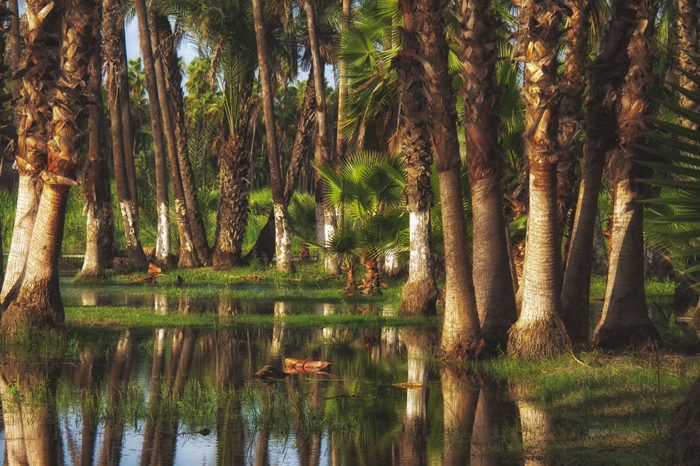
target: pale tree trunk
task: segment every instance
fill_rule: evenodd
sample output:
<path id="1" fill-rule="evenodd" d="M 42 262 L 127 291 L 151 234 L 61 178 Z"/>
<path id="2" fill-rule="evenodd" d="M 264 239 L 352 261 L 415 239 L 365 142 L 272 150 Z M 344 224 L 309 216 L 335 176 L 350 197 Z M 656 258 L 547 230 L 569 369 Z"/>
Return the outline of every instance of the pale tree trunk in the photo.
<path id="1" fill-rule="evenodd" d="M 158 96 L 158 102 L 162 116 L 163 132 L 167 146 L 167 152 L 171 175 L 179 240 L 179 254 L 178 267 L 183 268 L 195 268 L 201 266 L 198 256 L 193 243 L 189 219 L 187 212 L 187 205 L 184 195 L 179 163 L 178 147 L 175 135 L 175 123 L 172 116 L 172 110 L 169 102 L 160 39 L 162 35 L 159 30 L 165 28 L 161 21 L 168 23 L 168 19 L 160 16 L 157 11 L 157 4 L 154 0 L 150 2 L 148 10 L 150 29 L 150 41 L 152 46 L 154 67 Z"/>
<path id="2" fill-rule="evenodd" d="M 181 73 L 179 59 L 177 55 L 177 41 L 171 30 L 168 18 L 162 15 L 155 15 L 153 23 L 157 26 L 159 37 L 159 44 L 165 77 L 165 82 L 173 120 L 177 149 L 179 169 L 183 190 L 186 211 L 193 244 L 200 264 L 204 266 L 211 266 L 211 251 L 207 242 L 207 236 L 197 199 L 195 180 L 190 160 L 187 136 Z"/>
<path id="3" fill-rule="evenodd" d="M 449 357 L 455 359 L 473 358 L 481 349 L 482 341 L 472 279 L 471 260 L 468 248 L 467 226 L 462 200 L 459 143 L 457 138 L 455 100 L 447 64 L 447 45 L 445 37 L 444 4 L 439 0 L 424 0 L 416 2 L 409 0 L 401 0 L 398 5 L 404 16 L 416 22 L 415 29 L 418 33 L 418 58 L 422 65 L 422 76 L 424 80 L 423 92 L 428 106 L 421 115 L 427 121 L 433 144 L 438 174 L 444 236 L 446 281 L 445 308 L 441 346 L 441 351 Z"/>
<path id="4" fill-rule="evenodd" d="M 277 136 L 274 119 L 272 87 L 269 65 L 269 56 L 266 41 L 261 0 L 253 0 L 253 8 L 258 60 L 263 93 L 263 107 L 266 129 L 266 137 L 273 201 L 273 210 L 275 218 L 275 237 L 276 267 L 278 272 L 288 272 L 293 270 L 291 243 L 289 235 L 288 218 L 287 210 L 284 204 L 284 188 L 282 184 L 281 167 L 278 152 Z"/>
<path id="5" fill-rule="evenodd" d="M 519 319 L 509 331 L 508 353 L 517 357 L 534 358 L 548 357 L 570 349 L 570 341 L 560 317 L 561 309 L 561 261 L 560 248 L 557 243 L 556 178 L 557 153 L 555 149 L 557 104 L 555 87 L 558 45 L 558 19 L 562 11 L 555 2 L 536 3 L 530 0 L 524 0 L 520 5 L 518 37 L 518 54 L 525 62 L 523 90 L 526 104 L 525 123 L 525 150 L 529 163 L 529 211 L 523 274 L 523 300 Z"/>
<path id="6" fill-rule="evenodd" d="M 498 113 L 498 97 L 500 92 L 496 74 L 497 46 L 497 20 L 488 0 L 462 0 L 460 10 L 461 17 L 459 43 L 463 65 L 462 72 L 465 96 L 465 131 L 466 154 L 471 191 L 473 218 L 473 275 L 476 300 L 484 342 L 490 351 L 506 346 L 508 330 L 517 319 L 514 290 L 510 276 L 510 259 L 504 233 L 505 229 L 503 188 L 501 184 L 502 160 L 498 142 L 500 117 Z"/>
<path id="7" fill-rule="evenodd" d="M 634 2 L 627 0 L 618 0 L 611 5 L 611 16 L 599 48 L 598 56 L 588 70 L 589 88 L 586 106 L 586 137 L 581 181 L 567 257 L 562 290 L 562 318 L 573 343 L 587 342 L 589 335 L 589 303 L 593 240 L 595 229 L 595 220 L 598 210 L 597 205 L 606 155 L 617 142 L 615 106 L 629 63 L 626 51 L 634 25 Z"/>
<path id="8" fill-rule="evenodd" d="M 88 120 L 88 134 L 89 142 L 87 162 L 85 168 L 83 187 L 83 194 L 85 202 L 86 226 L 87 233 L 85 254 L 80 277 L 95 279 L 105 278 L 105 260 L 101 243 L 103 231 L 106 227 L 102 200 L 98 198 L 98 184 L 109 183 L 109 179 L 99 178 L 104 172 L 101 167 L 104 162 L 102 155 L 102 133 L 101 129 L 102 117 L 102 64 L 100 44 L 101 5 L 97 4 L 93 10 L 96 16 L 93 20 L 93 30 L 91 31 L 88 91 L 91 102 Z"/>
<path id="9" fill-rule="evenodd" d="M 636 163 L 647 155 L 638 147 L 642 145 L 649 129 L 647 121 L 650 111 L 650 95 L 655 79 L 653 71 L 653 47 L 654 21 L 656 10 L 651 0 L 636 1 L 634 29 L 628 48 L 629 68 L 621 92 L 622 96 L 620 109 L 617 117 L 621 147 L 613 153 L 610 163 L 611 183 L 614 187 L 613 222 L 610 246 L 608 278 L 602 318 L 594 333 L 594 342 L 600 347 L 615 348 L 643 345 L 659 340 L 659 334 L 648 316 L 644 284 L 644 269 L 643 206 L 639 199 L 645 195 L 639 179 L 645 174 Z"/>
<path id="10" fill-rule="evenodd" d="M 168 185 L 167 179 L 166 158 L 165 148 L 163 146 L 164 134 L 163 116 L 161 111 L 157 81 L 156 67 L 152 50 L 149 21 L 144 0 L 135 0 L 134 4 L 138 20 L 140 48 L 144 64 L 145 79 L 149 98 L 149 104 L 155 163 L 157 199 L 157 232 L 155 260 L 159 265 L 167 265 L 170 252 Z"/>
<path id="11" fill-rule="evenodd" d="M 120 104 L 120 94 L 121 84 L 127 79 L 125 66 L 123 61 L 124 47 L 123 37 L 124 21 L 120 3 L 116 0 L 102 0 L 103 11 L 102 32 L 103 49 L 106 74 L 106 85 L 108 93 L 108 109 L 110 117 L 110 126 L 115 179 L 125 238 L 126 255 L 132 267 L 139 269 L 145 269 L 148 264 L 139 239 L 138 214 L 138 208 L 136 198 L 132 196 L 127 169 L 126 151 L 123 134 L 122 108 Z"/>
<path id="12" fill-rule="evenodd" d="M 326 105 L 323 74 L 324 66 L 320 54 L 317 33 L 314 3 L 309 0 L 304 0 L 307 19 L 307 28 L 313 63 L 314 83 L 316 98 L 316 121 L 317 137 L 315 147 L 315 164 L 320 165 L 329 165 L 331 161 L 330 156 L 330 147 L 328 139 L 328 127 L 326 115 Z M 317 172 L 315 188 L 316 208 L 317 241 L 322 240 L 319 244 L 328 244 L 335 233 L 335 211 L 323 198 L 323 183 L 321 174 Z M 325 272 L 330 275 L 340 275 L 340 270 L 339 262 L 333 258 L 325 258 Z M 323 224 L 323 236 L 319 235 Z"/>
<path id="13" fill-rule="evenodd" d="M 479 385 L 469 378 L 456 367 L 445 366 L 440 369 L 443 404 L 443 465 L 454 466 L 469 464 L 470 452 L 470 442 L 479 396 Z"/>
<path id="14" fill-rule="evenodd" d="M 700 47 L 698 41 L 698 14 L 700 11 L 697 0 L 678 0 L 676 24 L 678 39 L 678 68 L 684 72 L 697 77 L 699 72 L 697 60 L 700 53 Z M 699 87 L 697 82 L 693 81 L 690 77 L 682 73 L 678 73 L 678 82 L 679 86 L 688 91 L 696 93 Z M 678 93 L 678 102 L 681 107 L 688 110 L 696 111 L 700 111 L 700 104 L 694 102 L 685 95 Z M 683 126 L 690 129 L 697 129 L 697 125 L 685 118 L 679 116 L 679 123 Z"/>
<path id="15" fill-rule="evenodd" d="M 408 279 L 402 290 L 400 313 L 408 315 L 434 315 L 436 311 L 436 303 L 438 292 L 434 277 L 434 264 L 431 245 L 430 212 L 433 196 L 430 180 L 430 167 L 432 163 L 432 147 L 426 122 L 422 114 L 427 104 L 423 91 L 424 86 L 421 77 L 422 68 L 417 56 L 418 40 L 416 22 L 410 14 L 404 21 L 404 26 L 401 30 L 402 47 L 393 64 L 396 69 L 402 88 L 400 99 L 401 146 L 407 169 L 407 177 L 405 191 L 407 208 L 409 215 L 409 249 Z"/>
<path id="16" fill-rule="evenodd" d="M 401 337 L 406 345 L 407 353 L 407 373 L 406 408 L 402 431 L 400 449 L 400 465 L 422 465 L 427 463 L 427 441 L 428 391 L 429 368 L 426 358 L 432 344 L 430 336 L 425 330 L 401 329 Z"/>

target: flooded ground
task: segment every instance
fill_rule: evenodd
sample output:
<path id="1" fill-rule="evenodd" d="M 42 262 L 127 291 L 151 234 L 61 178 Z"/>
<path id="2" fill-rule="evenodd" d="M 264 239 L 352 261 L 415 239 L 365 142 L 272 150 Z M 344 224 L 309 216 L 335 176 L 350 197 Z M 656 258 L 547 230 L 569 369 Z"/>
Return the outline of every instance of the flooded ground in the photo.
<path id="1" fill-rule="evenodd" d="M 588 444 L 609 434 L 615 420 L 597 416 L 572 419 L 568 412 L 553 412 L 520 396 L 523 388 L 516 383 L 498 383 L 437 362 L 431 352 L 438 337 L 435 330 L 411 327 L 295 327 L 277 321 L 269 325 L 242 325 L 224 329 L 168 328 L 97 329 L 88 327 L 71 328 L 65 356 L 49 361 L 4 353 L 0 362 L 4 422 L 0 442 L 6 464 L 89 464 L 192 465 L 227 464 L 286 465 L 561 464 L 586 464 Z M 101 290 L 72 287 L 62 293 L 67 306 L 135 306 L 155 313 L 255 313 L 282 316 L 300 313 L 396 313 L 392 306 L 243 300 L 214 295 L 196 297 L 114 289 Z M 629 436 L 627 445 L 619 444 L 619 453 L 648 464 L 636 443 L 645 440 Z M 323 369 L 316 363 L 286 365 L 285 358 L 331 363 Z M 575 445 L 564 451 L 561 444 Z"/>

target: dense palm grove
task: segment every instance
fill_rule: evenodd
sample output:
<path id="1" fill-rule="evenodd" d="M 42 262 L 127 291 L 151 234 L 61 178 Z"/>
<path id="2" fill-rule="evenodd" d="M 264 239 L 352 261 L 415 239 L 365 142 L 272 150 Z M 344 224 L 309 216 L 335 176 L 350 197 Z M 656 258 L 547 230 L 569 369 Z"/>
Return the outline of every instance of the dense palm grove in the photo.
<path id="1" fill-rule="evenodd" d="M 2 331 L 9 337 L 60 325 L 64 318 L 57 273 L 67 211 L 80 200 L 86 225 L 81 279 L 101 279 L 111 267 L 145 271 L 150 262 L 164 268 L 235 267 L 269 259 L 280 273 L 292 272 L 296 260 L 317 260 L 328 276 L 344 275 L 347 295 L 381 293 L 381 276 L 406 278 L 399 311 L 405 316 L 444 314 L 439 350 L 445 358 L 462 361 L 505 352 L 515 357 L 533 359 L 553 356 L 585 343 L 612 350 L 654 346 L 661 338 L 648 313 L 644 287 L 645 269 L 659 262 L 671 263 L 682 288 L 698 287 L 700 92 L 697 1 L 641 0 L 520 0 L 514 4 L 497 0 L 297 0 L 101 0 L 27 0 L 24 16 L 12 0 L 2 2 L 6 87 L 0 132 L 5 141 L 2 179 L 16 190 L 14 221 L 2 288 Z M 592 322 L 589 301 L 591 272 L 607 267 L 607 288 L 600 321 Z M 124 22 L 136 16 L 141 58 L 126 57 Z M 200 55 L 184 67 L 176 52 L 183 39 L 195 45 Z M 269 196 L 261 209 L 258 189 L 269 188 Z M 690 290 L 693 309 L 700 304 Z"/>

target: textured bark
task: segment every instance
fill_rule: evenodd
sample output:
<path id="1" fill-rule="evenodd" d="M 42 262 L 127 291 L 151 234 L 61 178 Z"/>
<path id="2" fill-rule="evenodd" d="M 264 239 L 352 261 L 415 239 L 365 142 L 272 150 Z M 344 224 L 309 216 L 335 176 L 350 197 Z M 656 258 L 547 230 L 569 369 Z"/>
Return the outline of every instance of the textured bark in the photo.
<path id="1" fill-rule="evenodd" d="M 519 59 L 524 61 L 523 95 L 526 104 L 525 117 L 525 153 L 529 162 L 529 211 L 523 275 L 523 300 L 519 319 L 509 331 L 508 353 L 515 356 L 529 358 L 548 357 L 569 349 L 570 341 L 560 317 L 561 309 L 561 261 L 560 248 L 557 243 L 556 184 L 556 166 L 558 155 L 556 150 L 557 110 L 556 73 L 561 7 L 554 1 L 535 2 L 530 0 L 523 0 L 520 4 L 517 50 Z"/>
<path id="2" fill-rule="evenodd" d="M 158 30 L 160 53 L 166 80 L 167 95 L 171 110 L 177 147 L 177 155 L 187 215 L 193 244 L 200 264 L 204 266 L 211 265 L 211 250 L 207 242 L 207 236 L 197 199 L 197 191 L 189 154 L 184 107 L 184 100 L 181 82 L 182 78 L 179 60 L 177 53 L 177 41 L 170 28 L 170 24 L 166 16 L 160 15 L 154 15 L 154 24 Z"/>
<path id="3" fill-rule="evenodd" d="M 24 46 L 19 61 L 14 61 L 17 57 L 13 56 L 13 75 L 21 75 L 21 85 L 17 87 L 19 94 L 14 117 L 18 132 L 16 162 L 20 178 L 14 227 L 0 300 L 3 306 L 7 306 L 15 298 L 23 279 L 41 186 L 38 176 L 46 167 L 47 126 L 52 117 L 51 100 L 52 83 L 56 81 L 59 65 L 58 49 L 60 38 L 60 18 L 49 5 L 49 1 L 33 1 L 26 3 L 29 21 L 24 39 Z M 13 55 L 17 52 L 18 45 L 14 45 L 12 51 Z"/>
<path id="4" fill-rule="evenodd" d="M 248 156 L 245 149 L 244 139 L 231 136 L 221 146 L 218 157 L 220 173 L 219 178 L 220 195 L 217 210 L 217 216 L 215 238 L 215 247 L 212 259 L 214 267 L 229 267 L 239 264 L 248 215 L 248 199 L 249 189 L 248 174 L 250 169 Z"/>
<path id="5" fill-rule="evenodd" d="M 18 5 L 18 0 L 7 0 L 7 6 L 12 15 L 9 15 L 10 27 L 7 42 L 8 49 L 13 78 L 12 81 L 13 99 L 18 100 L 22 83 L 21 78 L 18 78 L 17 71 L 19 70 L 22 48 L 22 39 L 20 33 L 20 17 Z M 15 124 L 17 127 L 19 123 L 18 116 L 18 112 L 14 111 L 14 118 Z"/>
<path id="6" fill-rule="evenodd" d="M 470 379 L 457 367 L 446 366 L 440 369 L 443 404 L 443 465 L 454 466 L 470 464 L 470 443 L 479 397 L 480 388 L 478 383 Z"/>
<path id="7" fill-rule="evenodd" d="M 76 183 L 73 179 L 81 147 L 81 132 L 79 124 L 84 112 L 83 94 L 88 76 L 88 48 L 92 27 L 92 4 L 86 0 L 70 0 L 67 5 L 53 5 L 53 10 L 49 13 L 62 20 L 60 50 L 53 48 L 53 53 L 60 54 L 61 58 L 57 82 L 44 84 L 48 87 L 54 86 L 62 90 L 53 95 L 50 104 L 52 111 L 52 119 L 49 125 L 50 138 L 47 145 L 46 169 L 41 173 L 44 184 L 37 212 L 38 223 L 33 227 L 31 240 L 32 250 L 28 256 L 24 278 L 17 297 L 10 305 L 2 316 L 2 330 L 11 337 L 36 329 L 50 329 L 62 323 L 64 318 L 63 308 L 58 288 L 58 263 L 63 233 L 66 203 L 69 186 Z M 38 5 L 27 3 L 29 15 L 35 12 Z M 51 29 L 41 27 L 41 33 L 49 33 Z M 59 10 L 65 6 L 65 13 Z"/>
<path id="8" fill-rule="evenodd" d="M 575 218 L 568 251 L 562 289 L 562 318 L 573 343 L 579 343 L 589 339 L 589 302 L 594 224 L 598 209 L 597 204 L 606 156 L 617 141 L 615 106 L 629 63 L 626 50 L 634 27 L 634 1 L 618 0 L 611 6 L 611 16 L 600 45 L 598 55 L 588 71 L 589 89 L 586 104 L 586 136 L 581 183 L 575 213 Z"/>
<path id="9" fill-rule="evenodd" d="M 138 20 L 139 32 L 139 42 L 144 65 L 146 86 L 149 98 L 149 105 L 154 154 L 155 160 L 156 198 L 158 217 L 155 261 L 160 265 L 167 264 L 170 248 L 168 212 L 168 188 L 166 162 L 166 153 L 163 145 L 165 132 L 163 122 L 163 117 L 160 104 L 156 68 L 151 42 L 149 21 L 144 0 L 135 0 L 134 3 Z"/>
<path id="10" fill-rule="evenodd" d="M 108 109 L 110 117 L 110 126 L 115 180 L 125 236 L 126 256 L 131 266 L 138 269 L 145 269 L 148 264 L 140 242 L 139 235 L 137 203 L 136 198 L 132 197 L 129 185 L 123 135 L 123 123 L 121 117 L 120 92 L 121 86 L 126 78 L 126 69 L 123 61 L 124 47 L 123 36 L 124 22 L 120 2 L 116 0 L 102 0 L 103 10 L 102 33 L 104 63 L 108 101 Z"/>
<path id="11" fill-rule="evenodd" d="M 467 246 L 468 242 L 466 222 L 462 201 L 459 145 L 456 128 L 455 99 L 447 66 L 447 46 L 445 37 L 444 2 L 440 0 L 424 0 L 420 1 L 400 0 L 399 5 L 405 21 L 415 21 L 414 29 L 418 32 L 418 58 L 422 65 L 423 89 L 428 111 L 423 114 L 427 122 L 434 149 L 439 182 L 444 237 L 446 278 L 445 313 L 441 345 L 441 351 L 451 358 L 460 359 L 474 357 L 480 350 L 482 344 L 472 278 L 471 258 Z"/>
<path id="12" fill-rule="evenodd" d="M 424 85 L 421 77 L 422 69 L 418 57 L 419 40 L 417 34 L 416 23 L 409 15 L 409 20 L 404 22 L 404 27 L 401 31 L 402 48 L 393 64 L 396 69 L 402 88 L 400 99 L 401 145 L 407 171 L 405 191 L 407 208 L 409 212 L 409 273 L 408 280 L 402 291 L 400 313 L 408 315 L 434 315 L 436 311 L 436 303 L 438 292 L 434 277 L 434 266 L 430 241 L 430 209 L 433 199 L 433 195 L 430 180 L 430 167 L 432 163 L 432 147 L 429 133 L 423 112 L 427 104 L 424 95 Z"/>
<path id="13" fill-rule="evenodd" d="M 569 225 L 575 201 L 574 194 L 574 188 L 576 181 L 576 168 L 580 149 L 577 143 L 577 137 L 583 125 L 583 96 L 585 88 L 585 68 L 588 51 L 589 17 L 589 0 L 570 0 L 566 3 L 570 11 L 566 24 L 567 43 L 564 64 L 564 71 L 559 80 L 560 107 L 559 114 L 558 140 L 560 156 L 557 168 L 557 199 L 558 233 L 557 244 L 561 244 L 561 240 L 564 234 L 565 227 Z"/>
<path id="14" fill-rule="evenodd" d="M 128 79 L 128 60 L 126 48 L 126 29 L 123 21 L 117 33 L 121 51 L 120 54 L 121 64 L 120 71 L 121 75 L 120 82 L 119 99 L 120 113 L 115 115 L 121 117 L 123 147 L 124 149 L 124 164 L 127 179 L 130 198 L 138 205 L 138 194 L 134 155 L 136 148 L 134 132 L 131 119 L 130 98 L 129 99 L 130 91 Z M 123 3 L 119 0 L 120 6 L 120 10 L 123 14 Z M 137 211 L 137 220 L 138 218 L 138 209 Z"/>
<path id="15" fill-rule="evenodd" d="M 678 74 L 678 85 L 688 91 L 698 93 L 698 84 L 690 78 L 684 72 L 697 77 L 700 70 L 697 61 L 700 54 L 700 45 L 698 41 L 698 25 L 700 9 L 697 0 L 677 0 L 677 15 L 676 22 L 678 45 L 678 69 L 683 72 Z M 700 106 L 684 95 L 678 93 L 678 103 L 682 108 L 699 112 Z M 686 118 L 679 117 L 679 123 L 684 127 L 695 130 L 698 126 Z"/>
<path id="16" fill-rule="evenodd" d="M 337 115 L 336 150 L 335 149 L 336 160 L 336 164 L 339 165 L 345 160 L 347 144 L 343 135 L 342 125 L 346 117 L 346 105 L 348 89 L 347 78 L 347 62 L 342 58 L 337 61 L 338 71 L 338 92 Z M 342 7 L 343 21 L 341 27 L 341 34 L 345 33 L 351 25 L 352 5 L 352 0 L 342 0 Z"/>
<path id="17" fill-rule="evenodd" d="M 273 100 L 270 69 L 269 64 L 269 55 L 266 42 L 262 5 L 260 0 L 253 0 L 253 9 L 258 60 L 263 93 L 263 109 L 265 118 L 267 150 L 270 169 L 270 174 L 273 204 L 280 207 L 275 209 L 276 245 L 276 253 L 282 253 L 286 255 L 276 256 L 276 267 L 278 272 L 287 272 L 293 270 L 291 247 L 285 247 L 284 244 L 290 244 L 289 233 L 287 226 L 287 211 L 284 205 L 284 188 L 282 184 L 281 167 L 278 152 L 278 147 L 273 108 Z"/>
<path id="18" fill-rule="evenodd" d="M 331 159 L 328 137 L 328 127 L 326 115 L 326 108 L 323 73 L 324 67 L 321 56 L 318 42 L 314 2 L 310 0 L 304 0 L 307 20 L 307 28 L 313 63 L 314 85 L 316 96 L 316 122 L 317 136 L 315 146 L 315 164 L 320 165 L 330 165 Z M 323 194 L 324 187 L 323 178 L 320 173 L 316 173 L 315 186 L 314 190 L 315 194 L 317 215 L 316 220 L 318 230 L 323 223 L 323 234 L 321 244 L 327 244 L 335 233 L 335 211 L 328 203 L 324 201 Z M 325 272 L 330 275 L 336 275 L 340 273 L 339 263 L 336 259 L 329 257 L 325 259 Z M 321 204 L 323 208 L 323 216 L 321 217 Z"/>
<path id="19" fill-rule="evenodd" d="M 166 27 L 163 22 L 169 27 L 168 19 L 157 13 L 157 2 L 151 0 L 148 10 L 150 29 L 150 38 L 152 49 L 157 91 L 163 126 L 163 132 L 167 146 L 167 152 L 172 182 L 179 241 L 178 267 L 183 268 L 196 268 L 202 266 L 193 243 L 189 219 L 187 212 L 187 204 L 185 199 L 179 162 L 178 147 L 175 134 L 175 128 L 176 124 L 173 117 L 173 109 L 168 98 L 166 79 L 163 62 L 164 62 L 161 46 L 161 38 L 168 33 L 160 33 Z"/>
<path id="20" fill-rule="evenodd" d="M 79 276 L 86 278 L 105 278 L 105 271 L 106 263 L 100 242 L 103 236 L 105 214 L 103 210 L 103 204 L 98 197 L 98 184 L 108 184 L 110 180 L 98 178 L 105 172 L 101 169 L 104 162 L 102 158 L 102 133 L 101 129 L 102 119 L 102 62 L 100 44 L 101 5 L 97 3 L 93 9 L 93 16 L 91 35 L 89 43 L 89 79 L 87 85 L 88 98 L 90 102 L 88 121 L 88 136 L 89 140 L 88 153 L 83 180 L 83 195 L 85 203 L 86 224 L 87 232 L 85 253 L 82 269 Z"/>
<path id="21" fill-rule="evenodd" d="M 514 291 L 510 277 L 509 255 L 505 237 L 504 200 L 501 182 L 502 172 L 502 158 L 498 143 L 500 120 L 498 100 L 499 90 L 496 73 L 498 30 L 497 20 L 488 0 L 462 0 L 460 8 L 460 54 L 463 62 L 462 75 L 464 83 L 465 111 L 464 123 L 465 129 L 466 156 L 471 190 L 473 221 L 473 279 L 482 333 L 487 349 L 505 348 L 508 329 L 517 319 Z"/>
<path id="22" fill-rule="evenodd" d="M 644 270 L 643 205 L 639 202 L 645 193 L 639 179 L 645 174 L 637 163 L 647 156 L 640 148 L 649 129 L 647 120 L 650 112 L 650 94 L 654 84 L 653 61 L 654 19 L 657 12 L 652 0 L 636 1 L 634 30 L 627 49 L 629 66 L 621 92 L 620 105 L 617 118 L 620 146 L 612 155 L 610 162 L 611 183 L 614 187 L 613 223 L 610 241 L 609 270 L 602 318 L 594 333 L 594 342 L 601 347 L 614 348 L 642 345 L 659 340 L 659 334 L 648 316 L 644 285 Z"/>
<path id="23" fill-rule="evenodd" d="M 361 262 L 365 269 L 362 286 L 362 293 L 367 296 L 374 296 L 381 295 L 377 258 L 365 252 L 361 257 Z"/>

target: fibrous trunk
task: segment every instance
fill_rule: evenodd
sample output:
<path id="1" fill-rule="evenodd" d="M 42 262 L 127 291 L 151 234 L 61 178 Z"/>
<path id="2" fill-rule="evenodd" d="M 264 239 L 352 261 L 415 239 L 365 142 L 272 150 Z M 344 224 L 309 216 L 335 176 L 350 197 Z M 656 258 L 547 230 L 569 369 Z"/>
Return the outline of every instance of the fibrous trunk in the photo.
<path id="1" fill-rule="evenodd" d="M 444 237 L 446 281 L 445 308 L 441 346 L 441 351 L 449 357 L 459 359 L 472 357 L 480 351 L 482 342 L 474 293 L 465 214 L 463 209 L 460 170 L 459 142 L 457 138 L 455 100 L 447 65 L 447 50 L 443 5 L 440 0 L 425 0 L 417 2 L 407 0 L 398 2 L 404 17 L 416 22 L 415 29 L 418 33 L 418 58 L 422 65 L 423 92 L 427 103 L 428 111 L 424 114 L 433 143 L 438 174 Z"/>
<path id="2" fill-rule="evenodd" d="M 620 107 L 617 119 L 621 144 L 610 159 L 611 182 L 614 188 L 613 225 L 610 241 L 609 270 L 602 318 L 594 333 L 594 342 L 601 347 L 614 348 L 642 345 L 659 339 L 659 334 L 649 318 L 646 303 L 644 283 L 644 267 L 643 206 L 640 202 L 645 193 L 639 179 L 645 175 L 638 162 L 647 156 L 640 147 L 648 130 L 649 97 L 654 84 L 653 61 L 653 35 L 656 10 L 651 0 L 636 1 L 634 29 L 628 47 L 629 67 L 621 93 Z"/>
<path id="3" fill-rule="evenodd" d="M 556 178 L 557 151 L 556 146 L 557 123 L 556 119 L 557 107 L 555 89 L 558 46 L 560 5 L 553 1 L 536 2 L 525 0 L 520 3 L 518 38 L 518 56 L 525 61 L 523 91 L 526 104 L 525 123 L 525 150 L 529 163 L 529 212 L 522 284 L 523 298 L 519 319 L 509 331 L 508 353 L 519 357 L 532 358 L 547 357 L 570 349 L 570 341 L 560 317 L 561 307 L 561 260 L 560 249 L 557 243 Z"/>
<path id="4" fill-rule="evenodd" d="M 586 104 L 586 136 L 582 175 L 567 257 L 562 290 L 562 318 L 573 343 L 587 342 L 589 335 L 589 298 L 595 224 L 598 208 L 598 199 L 606 157 L 617 140 L 615 107 L 629 62 L 626 51 L 634 24 L 633 1 L 619 0 L 612 4 L 611 16 L 596 59 L 588 69 L 589 89 Z"/>
<path id="5" fill-rule="evenodd" d="M 465 95 L 465 115 L 464 119 L 466 155 L 471 190 L 473 221 L 473 273 L 477 307 L 484 341 L 490 350 L 498 347 L 505 348 L 508 328 L 517 320 L 514 289 L 510 277 L 510 260 L 505 236 L 504 199 L 501 183 L 502 165 L 498 139 L 499 129 L 498 99 L 499 91 L 496 74 L 497 46 L 497 22 L 488 0 L 462 0 L 460 11 L 462 17 L 460 33 L 461 56 L 464 64 L 462 71 Z"/>
<path id="6" fill-rule="evenodd" d="M 699 84 L 690 77 L 698 77 L 699 66 L 697 61 L 700 50 L 698 43 L 698 14 L 700 10 L 697 0 L 678 0 L 677 5 L 677 16 L 676 23 L 678 39 L 678 67 L 681 72 L 678 76 L 678 85 L 689 92 L 698 93 Z M 682 108 L 696 112 L 700 110 L 700 105 L 681 93 L 678 93 L 678 103 Z M 697 129 L 697 125 L 686 118 L 679 116 L 679 123 L 683 126 L 690 129 Z"/>
<path id="7" fill-rule="evenodd" d="M 430 180 L 430 167 L 432 163 L 432 147 L 424 113 L 426 102 L 423 91 L 424 84 L 421 78 L 421 66 L 417 56 L 418 44 L 417 25 L 413 15 L 409 15 L 401 31 L 402 48 L 393 63 L 402 86 L 400 101 L 401 111 L 399 117 L 402 124 L 401 141 L 401 148 L 407 168 L 406 184 L 404 189 L 409 217 L 409 273 L 407 283 L 403 286 L 400 313 L 408 315 L 435 315 L 438 292 L 434 277 L 434 266 L 430 241 L 430 209 L 433 199 L 433 195 Z"/>

